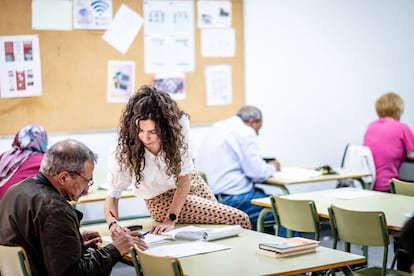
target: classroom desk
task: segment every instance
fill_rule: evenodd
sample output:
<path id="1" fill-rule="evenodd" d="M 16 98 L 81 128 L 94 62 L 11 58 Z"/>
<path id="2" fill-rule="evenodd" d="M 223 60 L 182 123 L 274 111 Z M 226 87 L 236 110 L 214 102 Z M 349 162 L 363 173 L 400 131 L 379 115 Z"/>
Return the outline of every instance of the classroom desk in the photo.
<path id="1" fill-rule="evenodd" d="M 210 275 L 290 275 L 342 267 L 345 270 L 350 269 L 346 266 L 365 263 L 365 257 L 325 247 L 319 247 L 315 253 L 282 258 L 273 258 L 256 254 L 256 250 L 258 246 L 259 242 L 272 241 L 282 238 L 250 230 L 242 230 L 240 236 L 213 241 L 220 244 L 229 245 L 231 249 L 180 258 L 183 269 L 186 275 L 195 275 L 199 276 Z M 108 235 L 107 224 L 102 225 L 82 227 L 81 231 L 86 230 L 97 230 L 104 235 Z M 128 223 L 122 222 L 126 225 L 139 223 L 144 225 L 144 231 L 149 229 L 150 225 L 149 220 L 133 220 Z M 125 261 L 131 263 L 131 256 L 128 254 L 123 257 Z M 200 225 L 203 227 L 212 227 L 205 225 Z M 180 241 L 174 241 L 170 243 L 175 243 Z"/>
<path id="2" fill-rule="evenodd" d="M 353 188 L 342 188 L 338 189 L 334 189 L 285 195 L 283 197 L 294 199 L 307 199 L 312 200 L 315 202 L 318 214 L 321 219 L 329 220 L 328 207 L 332 204 L 342 208 L 365 211 L 383 211 L 385 215 L 389 230 L 391 235 L 398 235 L 407 219 L 409 214 L 413 214 L 414 210 L 414 197 L 396 194 L 387 193 L 369 190 L 364 190 Z M 259 205 L 264 207 L 271 208 L 270 198 L 266 197 L 252 200 L 252 204 Z M 362 196 L 358 197 L 358 195 L 368 195 L 366 196 Z M 342 199 L 338 197 L 343 197 Z"/>
<path id="3" fill-rule="evenodd" d="M 105 189 L 98 188 L 89 192 L 87 195 L 81 197 L 75 204 L 88 203 L 94 202 L 105 201 L 107 194 L 108 191 Z M 121 198 L 131 198 L 135 197 L 132 191 L 133 190 L 127 190 L 122 193 Z"/>
<path id="4" fill-rule="evenodd" d="M 297 184 L 302 184 L 319 182 L 328 181 L 335 181 L 345 179 L 354 179 L 360 182 L 362 187 L 365 189 L 369 188 L 367 182 L 366 184 L 362 177 L 367 177 L 372 175 L 370 172 L 358 171 L 340 168 L 332 168 L 339 174 L 322 175 L 314 177 L 310 177 L 305 179 L 298 179 L 296 180 L 292 179 L 288 180 L 280 179 L 274 177 L 268 178 L 263 184 L 276 185 L 286 194 L 289 194 L 289 190 L 287 188 L 288 185 Z"/>
<path id="5" fill-rule="evenodd" d="M 107 196 L 107 190 L 105 189 L 97 188 L 90 190 L 90 191 L 87 195 L 83 196 L 76 202 L 69 202 L 75 207 L 80 204 L 84 204 L 96 202 L 104 202 Z M 100 223 L 107 221 L 103 218 L 102 219 L 86 220 L 82 220 L 80 225 L 84 225 Z M 149 216 L 146 214 L 138 214 L 136 215 L 123 216 L 118 219 L 120 220 L 125 220 L 137 218 L 145 217 Z M 135 196 L 132 191 L 133 190 L 127 190 L 122 193 L 120 199 L 132 198 L 136 197 Z"/>

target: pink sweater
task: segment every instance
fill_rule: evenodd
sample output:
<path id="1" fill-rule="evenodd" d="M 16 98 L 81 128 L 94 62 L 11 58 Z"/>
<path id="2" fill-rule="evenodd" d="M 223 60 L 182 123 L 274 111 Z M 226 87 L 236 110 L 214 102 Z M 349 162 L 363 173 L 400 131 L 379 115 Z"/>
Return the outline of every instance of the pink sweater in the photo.
<path id="1" fill-rule="evenodd" d="M 376 179 L 373 188 L 374 190 L 383 191 L 390 191 L 389 182 L 392 178 L 399 178 L 399 170 L 408 153 L 414 151 L 414 135 L 408 125 L 389 118 L 381 118 L 369 124 L 364 137 L 364 146 L 367 146 L 371 149 L 376 169 Z"/>
<path id="2" fill-rule="evenodd" d="M 24 162 L 21 165 L 17 170 L 4 185 L 0 187 L 0 199 L 1 199 L 3 195 L 7 190 L 8 188 L 17 183 L 23 180 L 28 177 L 35 176 L 39 171 L 40 165 L 44 155 L 42 152 L 41 153 L 32 155 Z"/>

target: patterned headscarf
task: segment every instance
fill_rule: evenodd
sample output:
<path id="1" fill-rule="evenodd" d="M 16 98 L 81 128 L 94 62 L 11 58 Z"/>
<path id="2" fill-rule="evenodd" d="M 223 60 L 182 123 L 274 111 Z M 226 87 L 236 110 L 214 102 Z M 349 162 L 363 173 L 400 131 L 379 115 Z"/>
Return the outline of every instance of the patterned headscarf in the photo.
<path id="1" fill-rule="evenodd" d="M 16 134 L 12 143 L 12 149 L 9 150 L 0 155 L 0 188 L 9 178 L 20 166 L 27 158 L 36 153 L 44 153 L 47 151 L 48 141 L 48 136 L 46 132 L 40 125 L 34 124 L 30 124 L 23 128 Z"/>

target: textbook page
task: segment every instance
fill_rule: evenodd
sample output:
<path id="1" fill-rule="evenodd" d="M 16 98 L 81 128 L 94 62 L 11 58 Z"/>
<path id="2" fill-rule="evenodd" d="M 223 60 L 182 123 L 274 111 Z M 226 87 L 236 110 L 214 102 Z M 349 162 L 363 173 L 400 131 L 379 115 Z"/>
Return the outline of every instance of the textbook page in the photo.
<path id="1" fill-rule="evenodd" d="M 280 172 L 274 172 L 273 177 L 278 179 L 287 181 L 304 180 L 310 179 L 312 178 L 321 176 L 322 174 L 321 172 L 314 169 L 303 168 L 299 167 L 283 167 Z"/>
<path id="2" fill-rule="evenodd" d="M 188 256 L 201 254 L 228 249 L 232 248 L 230 246 L 215 243 L 211 243 L 202 241 L 193 241 L 195 242 L 181 243 L 177 244 L 165 245 L 154 247 L 148 248 L 145 252 L 155 255 L 160 256 L 165 256 L 176 257 L 178 258 Z"/>
<path id="3" fill-rule="evenodd" d="M 238 235 L 242 229 L 240 225 L 235 225 L 217 228 L 204 228 L 190 225 L 192 226 L 185 226 L 187 227 L 178 228 L 168 232 L 162 234 L 170 237 L 173 239 L 202 240 L 203 241 L 211 241 L 219 239 Z"/>

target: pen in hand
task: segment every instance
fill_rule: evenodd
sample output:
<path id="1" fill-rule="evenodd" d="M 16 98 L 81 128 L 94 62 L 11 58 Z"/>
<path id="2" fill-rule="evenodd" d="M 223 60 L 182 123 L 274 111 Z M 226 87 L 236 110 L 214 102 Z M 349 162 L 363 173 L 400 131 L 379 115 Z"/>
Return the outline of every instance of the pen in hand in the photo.
<path id="1" fill-rule="evenodd" d="M 147 232 L 142 233 L 141 232 L 139 237 L 141 238 L 145 238 L 146 235 L 150 233 L 150 231 L 145 231 Z"/>
<path id="2" fill-rule="evenodd" d="M 118 224 L 118 226 L 122 229 L 121 225 L 120 225 L 118 220 L 117 219 L 117 218 L 114 213 L 110 210 L 109 211 L 110 215 L 111 215 L 114 220 L 115 221 L 113 221 L 110 223 L 108 228 L 112 228 L 110 227 L 114 224 Z"/>

